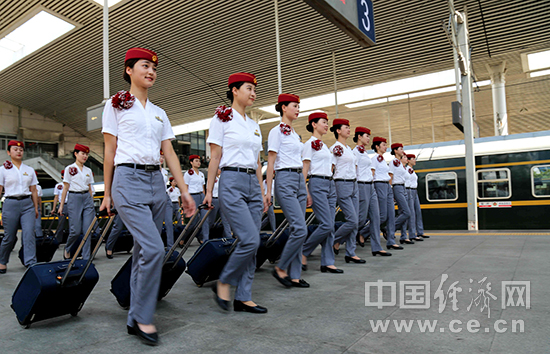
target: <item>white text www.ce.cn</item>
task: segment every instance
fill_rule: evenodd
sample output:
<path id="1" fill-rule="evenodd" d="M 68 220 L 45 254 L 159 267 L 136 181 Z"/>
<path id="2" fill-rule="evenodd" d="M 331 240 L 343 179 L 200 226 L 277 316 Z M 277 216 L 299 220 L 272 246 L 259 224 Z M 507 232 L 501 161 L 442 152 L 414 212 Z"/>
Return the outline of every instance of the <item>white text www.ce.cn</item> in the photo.
<path id="1" fill-rule="evenodd" d="M 446 332 L 457 333 L 463 332 L 474 333 L 488 333 L 492 331 L 499 333 L 505 333 L 509 331 L 513 333 L 523 333 L 525 330 L 523 320 L 511 320 L 509 325 L 507 320 L 498 320 L 494 322 L 492 326 L 482 327 L 479 321 L 474 319 L 467 321 L 455 320 L 451 320 L 447 326 L 438 326 L 438 320 L 369 320 L 371 328 L 374 333 L 387 333 L 392 326 L 398 334 L 402 332 L 409 333 L 414 331 L 415 327 L 422 333 Z"/>

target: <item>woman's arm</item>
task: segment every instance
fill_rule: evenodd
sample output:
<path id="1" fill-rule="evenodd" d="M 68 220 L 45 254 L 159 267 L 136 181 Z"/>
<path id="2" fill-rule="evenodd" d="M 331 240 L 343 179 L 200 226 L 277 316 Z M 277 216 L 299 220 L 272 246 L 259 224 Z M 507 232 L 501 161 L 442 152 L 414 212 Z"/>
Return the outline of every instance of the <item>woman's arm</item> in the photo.
<path id="1" fill-rule="evenodd" d="M 111 214 L 110 211 L 112 203 L 111 196 L 111 189 L 113 177 L 114 169 L 114 158 L 116 153 L 117 145 L 117 137 L 108 133 L 104 133 L 105 152 L 104 155 L 104 197 L 102 203 L 100 207 L 100 211 L 106 208 L 108 213 Z"/>
<path id="2" fill-rule="evenodd" d="M 311 162 L 310 160 L 303 160 L 303 172 L 304 180 L 307 182 L 307 179 Z M 309 183 L 305 183 L 307 194 L 307 202 L 306 206 L 308 207 L 312 205 L 312 200 L 311 196 L 309 192 L 308 184 Z"/>
<path id="3" fill-rule="evenodd" d="M 59 209 L 59 214 L 61 215 L 63 211 L 64 205 L 70 184 L 66 182 L 63 182 L 64 187 L 62 192 L 60 204 Z"/>
<path id="4" fill-rule="evenodd" d="M 263 212 L 266 213 L 271 203 L 271 196 L 270 194 L 268 199 L 265 193 L 263 186 L 262 166 L 260 156 L 258 156 L 256 175 L 260 186 L 262 199 L 263 199 L 264 208 Z"/>
<path id="5" fill-rule="evenodd" d="M 215 177 L 211 179 L 211 176 L 216 176 L 221 158 L 222 154 L 222 147 L 216 144 L 210 143 L 211 155 L 208 170 L 208 175 L 209 177 L 207 182 L 206 189 L 205 197 L 202 204 L 207 204 L 212 209 L 212 196 L 213 188 L 215 181 Z"/>
<path id="6" fill-rule="evenodd" d="M 274 163 L 277 157 L 277 153 L 273 151 L 269 151 L 268 154 L 268 165 L 266 173 L 266 181 L 267 191 L 265 195 L 264 196 L 264 203 L 265 205 L 268 200 L 267 204 L 268 206 L 271 200 L 272 190 L 274 172 Z"/>

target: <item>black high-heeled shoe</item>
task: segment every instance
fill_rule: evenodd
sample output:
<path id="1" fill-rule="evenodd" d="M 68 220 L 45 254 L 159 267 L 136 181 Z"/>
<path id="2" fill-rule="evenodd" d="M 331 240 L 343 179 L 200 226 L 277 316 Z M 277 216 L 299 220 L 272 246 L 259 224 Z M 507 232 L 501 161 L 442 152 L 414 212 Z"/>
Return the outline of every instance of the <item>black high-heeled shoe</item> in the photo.
<path id="1" fill-rule="evenodd" d="M 258 305 L 254 306 L 249 306 L 238 300 L 234 300 L 233 304 L 235 313 L 236 312 L 246 312 L 258 314 L 263 314 L 268 312 L 267 308 Z"/>
<path id="2" fill-rule="evenodd" d="M 371 255 L 375 256 L 377 255 L 384 256 L 392 256 L 392 254 L 388 252 L 375 251 L 371 253 L 373 254 Z"/>
<path id="3" fill-rule="evenodd" d="M 400 244 L 414 244 L 414 242 L 409 240 L 400 240 L 400 242 L 399 240 Z"/>
<path id="4" fill-rule="evenodd" d="M 418 242 L 422 242 L 425 241 L 421 238 L 417 237 L 416 238 L 412 238 L 411 240 L 418 241 Z"/>
<path id="5" fill-rule="evenodd" d="M 217 292 L 217 283 L 216 283 L 212 286 L 212 290 L 214 293 L 214 299 L 216 303 L 221 309 L 225 311 L 229 311 L 230 309 L 230 301 L 221 299 L 218 295 Z"/>
<path id="6" fill-rule="evenodd" d="M 337 255 L 339 254 L 339 249 L 338 249 L 333 246 L 334 254 Z"/>
<path id="7" fill-rule="evenodd" d="M 289 288 L 292 286 L 292 282 L 289 276 L 282 278 L 280 277 L 275 269 L 273 269 L 272 274 L 281 284 L 287 288 Z"/>
<path id="8" fill-rule="evenodd" d="M 158 332 L 152 333 L 146 333 L 142 331 L 139 327 L 137 323 L 134 319 L 133 323 L 133 327 L 129 326 L 127 326 L 128 330 L 128 334 L 135 335 L 141 340 L 144 344 L 152 346 L 157 346 L 159 342 Z"/>
<path id="9" fill-rule="evenodd" d="M 308 265 L 306 264 L 302 264 L 301 268 L 302 266 L 302 271 L 307 271 L 308 269 Z"/>
<path id="10" fill-rule="evenodd" d="M 401 250 L 405 249 L 404 248 L 398 245 L 397 245 L 393 244 L 395 245 L 386 246 L 387 249 Z"/>
<path id="11" fill-rule="evenodd" d="M 361 264 L 366 263 L 366 261 L 362 259 L 357 259 L 347 256 L 345 256 L 345 262 L 348 263 L 352 262 L 354 263 Z"/>
<path id="12" fill-rule="evenodd" d="M 108 252 L 109 251 L 105 250 L 106 254 L 106 257 L 109 259 L 113 259 L 113 255 L 112 254 L 108 254 Z"/>
<path id="13" fill-rule="evenodd" d="M 320 270 L 322 273 L 330 272 L 328 273 L 341 274 L 345 272 L 341 269 L 334 268 L 330 268 L 327 266 L 322 266 L 321 265 Z"/>

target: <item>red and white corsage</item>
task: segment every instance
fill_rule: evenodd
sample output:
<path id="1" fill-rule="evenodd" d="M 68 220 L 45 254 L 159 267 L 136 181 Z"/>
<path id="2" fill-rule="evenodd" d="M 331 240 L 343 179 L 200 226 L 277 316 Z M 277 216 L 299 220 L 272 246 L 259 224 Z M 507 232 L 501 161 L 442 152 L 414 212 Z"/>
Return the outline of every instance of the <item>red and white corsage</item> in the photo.
<path id="1" fill-rule="evenodd" d="M 360 153 L 364 153 L 365 151 L 365 150 L 364 146 L 360 145 L 359 146 L 358 144 L 357 149 Z"/>
<path id="2" fill-rule="evenodd" d="M 232 111 L 232 107 L 227 107 L 224 105 L 217 107 L 215 111 L 215 117 L 217 117 L 220 121 L 225 122 L 231 121 L 233 117 Z"/>
<path id="3" fill-rule="evenodd" d="M 410 169 L 408 170 L 409 174 L 413 174 L 414 170 Z"/>
<path id="4" fill-rule="evenodd" d="M 189 169 L 188 172 L 189 175 L 193 175 L 195 173 L 193 169 Z"/>
<path id="5" fill-rule="evenodd" d="M 344 151 L 342 147 L 338 145 L 333 148 L 333 154 L 338 157 L 342 156 Z"/>
<path id="6" fill-rule="evenodd" d="M 168 190 L 171 192 L 175 191 L 174 190 L 172 187 Z"/>
<path id="7" fill-rule="evenodd" d="M 6 169 L 11 169 L 13 166 L 12 162 L 7 160 L 3 163 L 3 165 L 5 168 Z"/>
<path id="8" fill-rule="evenodd" d="M 291 134 L 292 130 L 292 128 L 288 125 L 284 123 L 281 123 L 280 126 L 281 133 L 282 133 L 287 136 Z"/>
<path id="9" fill-rule="evenodd" d="M 69 169 L 69 173 L 71 176 L 75 176 L 78 172 L 78 169 L 75 167 L 70 167 Z"/>
<path id="10" fill-rule="evenodd" d="M 402 163 L 398 160 L 396 159 L 395 159 L 393 161 L 394 166 L 397 167 Z"/>
<path id="11" fill-rule="evenodd" d="M 132 107 L 135 101 L 135 96 L 134 96 L 128 91 L 123 90 L 116 93 L 116 94 L 111 97 L 111 102 L 113 107 L 119 110 L 121 110 L 128 109 Z"/>
<path id="12" fill-rule="evenodd" d="M 383 160 L 383 156 L 382 155 L 378 155 L 377 157 L 377 161 L 380 162 L 384 161 Z"/>
<path id="13" fill-rule="evenodd" d="M 58 190 L 62 190 L 63 189 L 63 185 L 59 184 L 61 185 L 58 185 L 57 188 Z"/>
<path id="14" fill-rule="evenodd" d="M 311 146 L 315 151 L 319 151 L 321 150 L 323 146 L 323 142 L 319 139 L 318 139 L 311 142 Z"/>

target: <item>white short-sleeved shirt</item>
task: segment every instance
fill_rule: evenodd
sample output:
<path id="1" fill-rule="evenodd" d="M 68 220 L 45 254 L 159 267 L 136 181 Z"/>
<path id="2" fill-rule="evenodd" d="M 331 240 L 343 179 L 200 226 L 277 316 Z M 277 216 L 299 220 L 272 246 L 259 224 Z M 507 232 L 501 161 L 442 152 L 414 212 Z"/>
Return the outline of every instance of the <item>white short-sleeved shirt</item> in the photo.
<path id="1" fill-rule="evenodd" d="M 179 204 L 179 198 L 181 195 L 181 193 L 178 187 L 170 187 L 166 190 L 172 202 L 178 202 Z"/>
<path id="2" fill-rule="evenodd" d="M 321 149 L 317 151 L 312 147 L 312 143 L 319 139 L 313 136 L 303 144 L 302 153 L 302 161 L 309 160 L 310 164 L 308 175 L 316 175 L 330 177 L 332 176 L 332 167 L 336 162 L 334 156 L 326 144 L 322 143 Z"/>
<path id="3" fill-rule="evenodd" d="M 350 147 L 341 143 L 338 140 L 330 149 L 335 157 L 335 170 L 333 175 L 334 179 L 356 179 L 357 174 L 356 170 L 357 166 L 357 159 L 355 155 Z M 336 146 L 340 146 L 343 150 L 342 156 L 337 156 L 334 154 Z"/>
<path id="4" fill-rule="evenodd" d="M 418 177 L 414 170 L 411 166 L 409 166 L 407 167 L 407 171 L 409 174 L 409 187 L 412 188 L 418 188 Z"/>
<path id="5" fill-rule="evenodd" d="M 203 173 L 199 171 L 198 173 L 191 169 L 184 173 L 184 181 L 188 186 L 188 192 L 191 194 L 204 192 L 203 186 L 205 185 L 205 178 Z M 192 175 L 188 172 L 193 171 Z"/>
<path id="6" fill-rule="evenodd" d="M 373 181 L 373 175 L 372 170 L 375 169 L 372 165 L 372 162 L 368 155 L 366 151 L 360 152 L 357 146 L 352 150 L 357 159 L 357 180 L 363 182 L 369 182 Z"/>
<path id="7" fill-rule="evenodd" d="M 219 184 L 219 177 L 216 177 L 215 180 L 212 193 L 212 197 L 214 198 L 218 198 Z"/>
<path id="8" fill-rule="evenodd" d="M 61 198 L 64 186 L 63 182 L 59 182 L 61 183 L 57 183 L 54 188 L 54 196 L 57 195 L 58 197 L 59 202 Z M 67 203 L 68 199 L 69 193 L 66 194 L 65 203 Z"/>
<path id="9" fill-rule="evenodd" d="M 63 182 L 70 184 L 69 188 L 69 192 L 79 192 L 88 191 L 90 185 L 94 183 L 93 173 L 89 167 L 83 166 L 82 170 L 77 166 L 76 162 L 66 167 L 65 166 L 65 170 Z"/>
<path id="10" fill-rule="evenodd" d="M 303 164 L 301 159 L 301 155 L 303 147 L 298 134 L 292 128 L 289 135 L 285 135 L 282 131 L 280 125 L 278 125 L 272 128 L 268 136 L 268 150 L 277 153 L 277 156 L 274 165 L 274 169 L 277 170 L 287 168 L 302 168 Z"/>
<path id="11" fill-rule="evenodd" d="M 37 195 L 38 197 L 42 197 L 43 195 L 42 187 L 38 184 L 36 185 L 37 191 Z"/>
<path id="12" fill-rule="evenodd" d="M 16 197 L 29 196 L 31 195 L 30 186 L 37 185 L 38 181 L 35 172 L 33 168 L 21 162 L 20 168 L 18 168 L 10 162 L 6 165 L 11 165 L 11 168 L 7 169 L 4 165 L 0 165 L 0 183 L 3 187 L 5 197 Z"/>
<path id="13" fill-rule="evenodd" d="M 222 156 L 220 162 L 219 168 L 228 167 L 236 167 L 257 169 L 259 154 L 262 149 L 262 138 L 261 131 L 258 124 L 249 117 L 243 118 L 236 110 L 232 110 L 233 117 L 231 121 L 224 122 L 215 116 L 211 120 L 207 142 L 210 144 L 215 144 L 222 147 Z"/>
<path id="14" fill-rule="evenodd" d="M 395 158 L 389 164 L 389 173 L 393 174 L 392 184 L 394 185 L 399 184 L 404 184 L 408 174 L 405 168 L 401 162 L 400 163 L 399 159 Z"/>
<path id="15" fill-rule="evenodd" d="M 382 155 L 376 154 L 371 158 L 372 166 L 374 166 L 375 171 L 374 176 L 374 181 L 382 181 L 387 182 L 391 179 L 388 173 L 389 169 L 388 165 L 384 159 Z"/>
<path id="16" fill-rule="evenodd" d="M 147 100 L 145 109 L 137 98 L 132 107 L 128 109 L 120 110 L 112 107 L 111 100 L 107 101 L 104 108 L 102 122 L 103 126 L 102 133 L 108 133 L 118 138 L 117 143 L 117 148 L 114 161 L 115 165 L 127 163 L 159 165 L 161 141 L 175 139 L 170 122 L 164 110 L 153 104 Z"/>
<path id="17" fill-rule="evenodd" d="M 163 177 L 164 182 L 164 186 L 168 186 L 167 185 L 169 181 L 168 171 L 166 169 L 162 168 L 160 169 L 162 170 L 160 170 Z"/>
<path id="18" fill-rule="evenodd" d="M 405 183 L 404 183 L 406 188 L 410 188 L 411 186 L 411 175 L 410 175 L 408 170 L 409 168 L 407 165 L 405 168 Z"/>
<path id="19" fill-rule="evenodd" d="M 264 195 L 267 194 L 267 181 L 265 178 L 263 181 Z M 271 193 L 271 197 L 275 196 L 274 195 L 274 179 L 272 180 Z"/>

